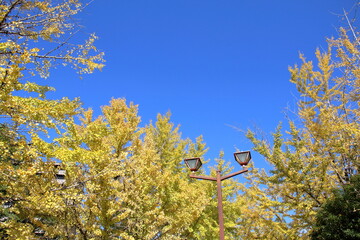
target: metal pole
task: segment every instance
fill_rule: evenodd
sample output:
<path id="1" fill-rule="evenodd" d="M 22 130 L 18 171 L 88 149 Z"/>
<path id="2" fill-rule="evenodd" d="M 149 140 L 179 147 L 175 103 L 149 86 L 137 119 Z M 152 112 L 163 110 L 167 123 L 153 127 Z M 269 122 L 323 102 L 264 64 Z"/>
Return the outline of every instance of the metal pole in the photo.
<path id="1" fill-rule="evenodd" d="M 244 169 L 242 170 L 234 173 L 221 177 L 221 171 L 217 169 L 217 175 L 215 179 L 215 177 L 205 176 L 201 176 L 191 175 L 188 177 L 193 178 L 205 180 L 216 181 L 217 183 L 217 189 L 218 207 L 218 214 L 219 234 L 219 238 L 220 240 L 224 240 L 224 226 L 223 213 L 222 196 L 222 192 L 221 181 L 225 180 L 229 178 L 233 177 L 246 172 L 248 171 L 248 169 Z"/>
<path id="2" fill-rule="evenodd" d="M 218 169 L 217 171 L 217 188 L 218 206 L 218 214 L 219 232 L 219 238 L 220 240 L 224 240 L 224 225 L 223 214 L 222 197 L 221 179 L 220 171 Z"/>

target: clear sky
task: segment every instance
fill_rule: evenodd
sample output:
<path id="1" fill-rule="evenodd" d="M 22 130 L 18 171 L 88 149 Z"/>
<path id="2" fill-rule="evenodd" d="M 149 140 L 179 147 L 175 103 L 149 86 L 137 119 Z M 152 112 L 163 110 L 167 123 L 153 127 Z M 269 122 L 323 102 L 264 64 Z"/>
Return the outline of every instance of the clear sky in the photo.
<path id="1" fill-rule="evenodd" d="M 340 15 L 344 9 L 350 10 L 355 1 L 351 0 L 177 0 L 94 0 L 78 18 L 84 33 L 96 33 L 100 38 L 97 43 L 98 48 L 105 52 L 106 66 L 101 72 L 86 76 L 81 80 L 69 70 L 56 71 L 51 77 L 48 84 L 56 87 L 57 91 L 52 97 L 67 96 L 71 98 L 80 97 L 86 107 L 92 107 L 99 114 L 100 106 L 107 104 L 111 98 L 124 98 L 139 105 L 143 125 L 156 118 L 157 113 L 165 113 L 171 110 L 173 123 L 181 125 L 182 137 L 194 139 L 201 134 L 210 149 L 206 155 L 206 159 L 213 159 L 218 156 L 219 150 L 224 150 L 226 160 L 233 161 L 232 153 L 237 149 L 248 150 L 253 146 L 242 133 L 232 127 L 243 129 L 258 127 L 268 134 L 274 130 L 279 122 L 284 120 L 284 114 L 287 108 L 294 109 L 297 95 L 295 88 L 289 81 L 288 67 L 300 62 L 298 56 L 301 51 L 311 60 L 314 56 L 314 52 L 317 47 L 326 49 L 326 37 L 338 35 L 336 29 L 345 24 Z M 265 166 L 264 160 L 254 152 L 253 159 L 259 167 Z"/>

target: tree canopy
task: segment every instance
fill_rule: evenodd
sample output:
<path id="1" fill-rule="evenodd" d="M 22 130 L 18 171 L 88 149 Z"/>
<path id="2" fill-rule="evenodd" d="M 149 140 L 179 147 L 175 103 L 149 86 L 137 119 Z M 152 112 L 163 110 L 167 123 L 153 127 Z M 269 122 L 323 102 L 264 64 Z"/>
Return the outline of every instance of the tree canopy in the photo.
<path id="1" fill-rule="evenodd" d="M 283 124 L 279 125 L 270 142 L 254 131 L 249 130 L 247 135 L 254 145 L 254 149 L 262 155 L 272 167 L 270 171 L 255 169 L 249 173 L 248 178 L 249 182 L 243 188 L 246 197 L 251 204 L 247 206 L 249 213 L 245 218 L 249 218 L 256 222 L 245 236 L 251 238 L 276 239 L 308 239 L 316 218 L 317 211 L 325 202 L 333 196 L 332 189 L 348 183 L 351 176 L 359 172 L 360 164 L 360 116 L 359 105 L 360 93 L 359 36 L 350 30 L 342 29 L 338 38 L 328 39 L 328 49 L 323 51 L 317 49 L 315 53 L 316 61 L 310 61 L 300 54 L 301 65 L 288 68 L 291 74 L 291 82 L 295 84 L 299 94 L 296 118 L 288 122 L 289 129 L 283 130 Z"/>
<path id="2" fill-rule="evenodd" d="M 335 190 L 334 196 L 330 199 L 328 199 L 317 213 L 314 228 L 311 234 L 311 239 L 360 239 L 360 175 L 355 175 L 350 180 L 348 184 L 346 184 L 341 188 Z"/>

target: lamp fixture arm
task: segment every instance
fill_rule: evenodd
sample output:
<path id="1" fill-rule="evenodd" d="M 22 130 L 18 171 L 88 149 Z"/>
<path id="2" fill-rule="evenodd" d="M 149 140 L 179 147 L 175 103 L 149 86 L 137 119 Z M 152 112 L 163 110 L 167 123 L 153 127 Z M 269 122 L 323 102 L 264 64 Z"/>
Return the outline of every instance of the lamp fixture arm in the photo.
<path id="1" fill-rule="evenodd" d="M 189 175 L 190 178 L 203 179 L 204 180 L 217 181 L 217 178 L 213 177 L 205 176 L 203 176 Z"/>
<path id="2" fill-rule="evenodd" d="M 243 173 L 248 172 L 248 169 L 243 169 L 243 170 L 233 173 L 230 174 L 225 176 L 221 177 L 221 181 L 225 180 L 232 177 L 236 176 Z"/>
<path id="3" fill-rule="evenodd" d="M 243 170 L 233 173 L 227 175 L 220 178 L 220 181 L 226 180 L 227 179 L 238 175 L 244 173 L 248 171 L 248 169 L 243 169 Z M 204 180 L 217 181 L 217 178 L 208 176 L 201 176 L 193 175 L 189 175 L 190 178 L 202 179 Z"/>

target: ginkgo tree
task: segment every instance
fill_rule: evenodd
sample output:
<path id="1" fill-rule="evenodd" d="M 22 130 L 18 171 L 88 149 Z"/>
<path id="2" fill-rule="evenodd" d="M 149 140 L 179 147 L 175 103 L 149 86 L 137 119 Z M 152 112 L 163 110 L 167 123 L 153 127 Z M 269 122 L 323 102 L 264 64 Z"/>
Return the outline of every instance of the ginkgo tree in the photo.
<path id="1" fill-rule="evenodd" d="M 103 114 L 95 119 L 91 110 L 85 111 L 80 124 L 73 122 L 67 125 L 67 131 L 60 137 L 54 140 L 58 143 L 53 156 L 62 162 L 62 166 L 67 172 L 67 181 L 59 190 L 59 195 L 68 192 L 67 198 L 73 205 L 65 211 L 72 211 L 66 215 L 71 218 L 64 222 L 60 218 L 57 227 L 63 225 L 64 230 L 66 224 L 73 224 L 73 232 L 66 236 L 75 236 L 81 239 L 111 239 L 115 238 L 130 239 L 199 239 L 199 236 L 217 236 L 217 225 L 214 232 L 209 231 L 206 221 L 216 222 L 217 216 L 212 212 L 207 214 L 205 209 L 212 203 L 213 191 L 208 192 L 209 185 L 190 180 L 182 162 L 184 158 L 195 155 L 200 157 L 207 151 L 201 137 L 194 142 L 188 139 L 181 139 L 179 128 L 174 126 L 170 121 L 170 114 L 158 115 L 156 122 L 143 127 L 139 126 L 140 118 L 137 114 L 137 106 L 132 104 L 127 105 L 125 99 L 113 99 L 109 105 L 102 108 Z M 51 236 L 63 236 L 60 231 Z M 55 228 L 51 224 L 48 228 Z M 48 229 L 48 233 L 55 231 Z"/>
<path id="2" fill-rule="evenodd" d="M 8 195 L 18 194 L 18 204 L 13 204 L 10 209 L 19 216 L 15 219 L 6 221 L 4 230 L 8 236 L 16 238 L 36 236 L 36 230 L 41 229 L 45 237 L 52 238 L 96 239 L 156 239 L 160 238 L 173 239 L 198 239 L 198 236 L 217 236 L 217 231 L 208 231 L 207 221 L 216 222 L 217 217 L 213 211 L 207 213 L 206 208 L 211 204 L 212 192 L 208 191 L 209 185 L 189 180 L 188 175 L 181 161 L 190 155 L 202 156 L 206 151 L 205 146 L 200 136 L 195 142 L 181 139 L 178 129 L 170 121 L 169 115 L 159 115 L 155 124 L 139 127 L 140 118 L 137 114 L 137 105 L 127 105 L 125 99 L 113 99 L 109 105 L 102 108 L 103 114 L 97 118 L 93 116 L 92 110 L 83 111 L 80 123 L 69 120 L 64 127 L 64 132 L 51 142 L 34 137 L 32 143 L 41 154 L 50 161 L 37 161 L 31 165 L 32 171 L 20 171 L 17 179 L 11 184 L 13 191 L 7 190 Z M 52 167 L 55 160 L 61 164 L 60 168 L 66 172 L 65 182 L 60 184 L 53 179 L 59 169 Z"/>
<path id="3" fill-rule="evenodd" d="M 36 136 L 32 137 L 32 146 L 42 158 L 38 160 L 33 159 L 26 169 L 22 167 L 17 170 L 17 176 L 12 183 L 8 184 L 5 196 L 17 196 L 16 202 L 8 210 L 16 215 L 15 219 L 9 219 L 3 223 L 3 230 L 8 239 L 25 239 L 29 237 L 37 237 L 40 233 L 47 238 L 94 239 L 186 239 L 217 238 L 218 232 L 216 202 L 216 187 L 211 183 L 191 180 L 182 160 L 190 156 L 201 156 L 207 151 L 201 137 L 194 142 L 188 139 L 182 139 L 178 128 L 170 122 L 170 114 L 158 115 L 156 122 L 140 127 L 140 118 L 137 114 L 137 105 L 127 104 L 125 99 L 113 99 L 108 106 L 102 107 L 102 115 L 95 117 L 92 110 L 84 110 L 78 116 L 81 122 L 69 119 L 62 126 L 64 131 L 51 141 Z M 237 236 L 238 207 L 234 199 L 238 190 L 236 181 L 228 180 L 224 185 L 223 193 L 224 201 L 225 225 L 227 229 L 226 239 L 232 239 Z M 59 170 L 66 171 L 65 182 L 56 182 L 55 177 Z M 220 157 L 218 168 L 226 174 L 231 170 Z"/>
<path id="4" fill-rule="evenodd" d="M 340 36 L 336 39 L 328 39 L 328 49 L 324 51 L 316 50 L 316 61 L 309 61 L 301 54 L 302 65 L 290 67 L 291 82 L 295 84 L 300 96 L 298 102 L 297 119 L 290 120 L 288 130 L 284 131 L 281 123 L 273 135 L 272 143 L 253 131 L 249 131 L 247 135 L 254 145 L 254 149 L 262 155 L 273 168 L 269 171 L 255 169 L 248 174 L 248 182 L 240 189 L 246 193 L 237 200 L 241 202 L 251 202 L 242 210 L 244 217 L 243 222 L 245 230 L 238 233 L 245 238 L 278 239 L 308 239 L 315 220 L 316 213 L 319 208 L 332 194 L 332 189 L 336 187 L 347 183 L 353 174 L 358 174 L 360 166 L 360 113 L 359 109 L 360 91 L 360 68 L 359 61 L 360 53 L 359 36 L 351 30 L 340 29 Z"/>
<path id="5" fill-rule="evenodd" d="M 40 209 L 42 205 L 34 200 L 42 198 L 44 191 L 54 184 L 54 176 L 58 170 L 54 168 L 48 153 L 52 151 L 50 147 L 43 142 L 49 130 L 60 133 L 62 127 L 68 121 L 72 121 L 72 117 L 80 112 L 80 104 L 78 99 L 72 100 L 65 98 L 58 100 L 52 100 L 46 99 L 46 92 L 53 90 L 51 87 L 38 84 L 38 79 L 48 77 L 52 66 L 62 64 L 75 68 L 80 73 L 90 73 L 96 69 L 102 69 L 103 53 L 97 51 L 93 43 L 97 36 L 93 35 L 81 45 L 71 40 L 78 28 L 71 17 L 79 12 L 87 4 L 74 0 L 55 1 L 6 0 L 0 2 L 0 99 L 1 127 L 0 150 L 1 222 L 0 228 L 2 239 L 28 239 L 36 233 L 43 234 L 43 229 L 37 227 L 43 219 L 54 225 L 56 222 L 53 217 L 55 213 L 47 215 L 30 209 Z M 61 208 L 62 204 L 55 204 L 55 199 L 48 207 Z"/>

